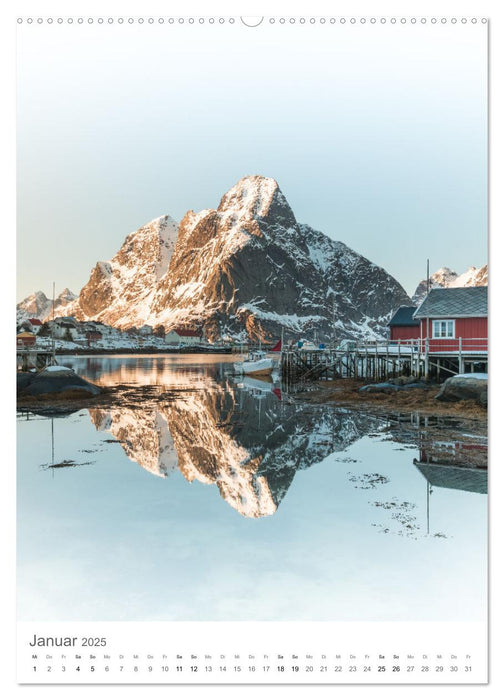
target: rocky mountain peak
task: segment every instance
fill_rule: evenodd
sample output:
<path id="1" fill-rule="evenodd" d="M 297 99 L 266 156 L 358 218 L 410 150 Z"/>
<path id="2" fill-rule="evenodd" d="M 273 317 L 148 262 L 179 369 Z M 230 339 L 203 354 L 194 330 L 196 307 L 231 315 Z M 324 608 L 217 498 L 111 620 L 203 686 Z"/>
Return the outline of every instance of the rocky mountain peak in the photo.
<path id="1" fill-rule="evenodd" d="M 156 275 L 160 276 L 166 272 L 177 238 L 178 224 L 172 217 L 165 215 L 151 221 L 127 236 L 120 250 L 110 262 L 115 262 L 128 267 L 137 266 L 139 262 L 147 261 L 154 266 Z"/>
<path id="2" fill-rule="evenodd" d="M 53 301 L 46 296 L 44 292 L 40 290 L 22 300 L 17 306 L 18 318 L 37 318 L 43 322 L 52 316 L 53 310 Z M 60 316 L 66 313 L 66 307 L 78 297 L 66 287 L 54 300 L 54 304 L 55 314 Z"/>
<path id="3" fill-rule="evenodd" d="M 474 266 L 469 267 L 467 271 L 459 276 L 456 281 L 457 283 L 450 286 L 488 286 L 488 264 L 484 264 L 481 268 L 477 268 Z"/>
<path id="4" fill-rule="evenodd" d="M 266 222 L 275 222 L 285 227 L 296 226 L 296 220 L 292 211 L 276 180 L 259 175 L 243 177 L 223 196 L 217 209 L 222 225 L 228 228 L 249 224 L 260 221 Z M 249 232 L 257 234 L 257 227 L 253 227 Z"/>
<path id="5" fill-rule="evenodd" d="M 387 320 L 398 305 L 412 303 L 403 288 L 386 272 L 342 243 L 297 221 L 276 180 L 252 174 L 241 179 L 227 191 L 216 208 L 187 212 L 179 226 L 168 216 L 155 219 L 129 235 L 115 256 L 106 262 L 97 263 L 78 299 L 70 303 L 67 315 L 71 313 L 79 320 L 93 319 L 122 329 L 145 325 L 162 326 L 167 330 L 180 325 L 199 328 L 211 343 L 226 338 L 264 340 L 279 337 L 281 331 L 318 339 L 354 337 L 373 338 L 385 333 Z"/>
<path id="6" fill-rule="evenodd" d="M 276 190 L 279 189 L 278 183 L 272 178 L 265 177 L 260 175 L 244 176 L 225 193 L 221 199 L 217 210 L 220 212 L 232 209 L 236 211 L 249 211 L 249 213 L 263 215 L 267 210 L 267 205 L 271 200 Z M 258 206 L 264 207 L 262 212 L 252 211 L 252 209 Z"/>
<path id="7" fill-rule="evenodd" d="M 59 293 L 58 299 L 62 301 L 67 301 L 69 302 L 75 300 L 78 296 L 72 292 L 69 288 L 64 288 L 60 294 Z"/>
<path id="8" fill-rule="evenodd" d="M 459 275 L 457 272 L 447 267 L 441 267 L 429 277 L 429 289 L 442 288 L 453 288 L 479 286 L 486 286 L 488 283 L 488 265 L 485 265 L 480 268 L 473 266 L 469 267 L 467 271 Z M 416 305 L 420 304 L 427 294 L 427 280 L 423 278 L 418 285 L 412 297 L 412 301 Z"/>
<path id="9" fill-rule="evenodd" d="M 114 257 L 105 262 L 98 262 L 93 269 L 88 283 L 82 288 L 79 298 L 70 305 L 71 312 L 81 319 L 89 318 L 102 321 L 119 327 L 144 325 L 148 316 L 153 293 L 159 281 L 168 269 L 177 238 L 178 224 L 171 216 L 164 215 L 149 222 L 126 237 L 121 247 Z M 129 318 L 127 324 L 121 323 L 125 317 Z"/>
<path id="10" fill-rule="evenodd" d="M 445 266 L 443 266 L 436 271 L 432 274 L 430 279 L 434 281 L 450 281 L 454 279 L 458 276 L 457 272 Z"/>
<path id="11" fill-rule="evenodd" d="M 160 282 L 151 309 L 152 317 L 166 328 L 186 323 L 199 326 L 211 342 L 227 336 L 257 339 L 279 336 L 283 327 L 295 333 L 318 333 L 327 338 L 334 335 L 372 337 L 383 328 L 394 308 L 401 303 L 411 303 L 402 287 L 385 272 L 346 246 L 307 226 L 298 223 L 275 179 L 255 175 L 242 178 L 222 198 L 217 209 L 207 209 L 198 213 L 188 212 L 181 223 L 177 242 L 168 272 Z"/>

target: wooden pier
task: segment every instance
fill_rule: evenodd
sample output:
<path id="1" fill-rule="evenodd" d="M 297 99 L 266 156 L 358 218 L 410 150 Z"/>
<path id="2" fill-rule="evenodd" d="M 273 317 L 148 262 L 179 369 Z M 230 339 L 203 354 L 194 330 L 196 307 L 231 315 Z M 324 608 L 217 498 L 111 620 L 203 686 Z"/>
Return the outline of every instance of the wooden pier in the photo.
<path id="1" fill-rule="evenodd" d="M 298 382 L 314 381 L 319 379 L 356 378 L 374 381 L 382 381 L 403 375 L 427 378 L 437 378 L 463 373 L 468 366 L 474 371 L 474 366 L 485 365 L 488 361 L 488 352 L 486 339 L 464 339 L 458 338 L 440 348 L 431 349 L 428 339 L 417 339 L 392 342 L 380 341 L 371 341 L 361 342 L 352 349 L 324 348 L 304 350 L 296 347 L 288 347 L 282 350 L 280 364 L 282 379 L 287 382 L 293 381 Z"/>
<path id="2" fill-rule="evenodd" d="M 49 366 L 56 364 L 54 350 L 41 350 L 34 347 L 16 348 L 16 367 L 17 371 L 27 371 L 31 369 L 41 370 Z"/>

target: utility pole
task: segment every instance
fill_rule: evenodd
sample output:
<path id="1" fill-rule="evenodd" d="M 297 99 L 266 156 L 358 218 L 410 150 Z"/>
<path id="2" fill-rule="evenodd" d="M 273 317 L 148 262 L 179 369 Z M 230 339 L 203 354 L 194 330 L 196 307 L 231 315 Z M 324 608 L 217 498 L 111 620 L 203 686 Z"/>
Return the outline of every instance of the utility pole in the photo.
<path id="1" fill-rule="evenodd" d="M 56 365 L 55 356 L 55 348 L 54 329 L 55 307 L 55 283 L 53 280 L 52 308 L 52 325 L 51 329 L 52 351 L 52 365 Z"/>
<path id="2" fill-rule="evenodd" d="M 425 350 L 424 354 L 425 358 L 425 379 L 428 379 L 429 371 L 429 325 L 430 321 L 428 313 L 429 306 L 428 297 L 430 290 L 430 282 L 429 259 L 427 259 L 427 294 L 426 298 L 427 302 L 426 332 L 425 343 Z"/>

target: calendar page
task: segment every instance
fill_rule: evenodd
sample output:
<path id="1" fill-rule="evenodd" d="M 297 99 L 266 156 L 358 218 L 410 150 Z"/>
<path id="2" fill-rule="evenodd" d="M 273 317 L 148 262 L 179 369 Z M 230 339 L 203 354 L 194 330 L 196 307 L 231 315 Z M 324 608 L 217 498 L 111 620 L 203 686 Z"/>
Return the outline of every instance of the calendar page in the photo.
<path id="1" fill-rule="evenodd" d="M 23 14 L 16 16 L 17 46 L 17 680 L 23 684 L 487 684 L 487 396 L 488 374 L 487 141 L 488 18 L 477 14 L 387 14 L 319 15 L 306 5 L 305 13 L 260 15 L 220 14 L 145 14 L 141 7 L 109 13 Z"/>

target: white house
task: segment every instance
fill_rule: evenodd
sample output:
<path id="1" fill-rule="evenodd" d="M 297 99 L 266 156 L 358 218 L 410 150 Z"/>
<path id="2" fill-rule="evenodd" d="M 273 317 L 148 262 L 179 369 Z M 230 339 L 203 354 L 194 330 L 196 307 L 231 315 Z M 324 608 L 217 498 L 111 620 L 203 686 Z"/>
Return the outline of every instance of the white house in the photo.
<path id="1" fill-rule="evenodd" d="M 146 337 L 152 336 L 153 332 L 153 328 L 151 325 L 145 324 L 139 328 L 138 329 L 139 336 Z"/>
<path id="2" fill-rule="evenodd" d="M 172 345 L 185 345 L 183 346 L 199 345 L 205 342 L 204 336 L 200 331 L 184 329 L 185 328 L 172 328 L 165 336 L 165 343 Z"/>
<path id="3" fill-rule="evenodd" d="M 79 332 L 75 320 L 71 317 L 62 317 L 46 323 L 51 330 L 54 338 L 59 339 L 75 341 L 79 336 Z"/>

